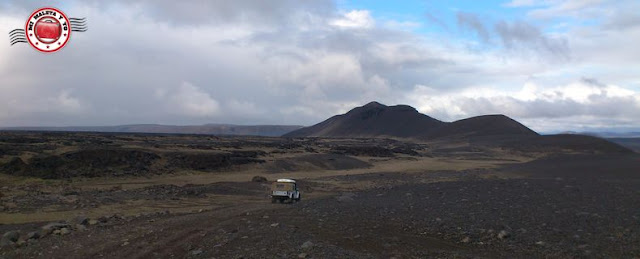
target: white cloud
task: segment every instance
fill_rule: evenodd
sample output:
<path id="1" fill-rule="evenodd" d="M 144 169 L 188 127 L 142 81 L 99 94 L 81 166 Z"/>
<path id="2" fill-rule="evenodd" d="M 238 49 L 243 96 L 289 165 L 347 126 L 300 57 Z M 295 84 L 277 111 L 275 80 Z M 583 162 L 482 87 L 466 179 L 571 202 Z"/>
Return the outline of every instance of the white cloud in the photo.
<path id="1" fill-rule="evenodd" d="M 423 26 L 422 23 L 415 21 L 402 21 L 392 20 L 388 20 L 383 23 L 385 28 L 388 28 L 393 30 L 412 31 L 420 28 Z"/>
<path id="2" fill-rule="evenodd" d="M 503 114 L 524 121 L 537 121 L 530 127 L 540 130 L 546 130 L 562 128 L 566 130 L 571 129 L 573 125 L 561 124 L 562 118 L 566 118 L 573 122 L 581 120 L 585 124 L 590 124 L 594 127 L 603 126 L 628 125 L 640 127 L 640 122 L 629 122 L 629 118 L 640 118 L 640 93 L 615 85 L 604 85 L 590 79 L 584 79 L 569 84 L 550 87 L 541 86 L 531 82 L 526 83 L 522 88 L 516 91 L 500 90 L 493 88 L 471 88 L 453 93 L 445 93 L 424 85 L 417 85 L 412 92 L 406 96 L 407 103 L 414 103 L 419 111 L 432 115 L 437 118 L 451 121 L 468 117 L 489 114 Z M 543 122 L 547 119 L 552 120 L 551 124 Z M 602 121 L 607 121 L 607 124 L 601 124 Z"/>
<path id="3" fill-rule="evenodd" d="M 510 2 L 507 6 L 514 7 L 521 7 L 526 6 L 535 8 L 527 13 L 529 16 L 537 19 L 547 19 L 559 17 L 573 16 L 574 17 L 584 17 L 593 15 L 596 13 L 601 14 L 602 12 L 598 10 L 603 0 L 557 0 L 535 1 L 516 1 L 518 0 Z"/>
<path id="4" fill-rule="evenodd" d="M 349 12 L 345 13 L 343 17 L 333 20 L 330 24 L 337 27 L 344 28 L 372 28 L 375 24 L 375 22 L 368 10 L 354 10 Z"/>
<path id="5" fill-rule="evenodd" d="M 525 7 L 537 5 L 540 1 L 532 0 L 513 0 L 509 2 L 502 5 L 504 6 L 511 7 Z"/>
<path id="6" fill-rule="evenodd" d="M 49 101 L 52 106 L 65 112 L 74 113 L 78 113 L 82 111 L 83 107 L 81 104 L 80 100 L 72 96 L 70 90 L 62 90 L 56 98 L 50 98 Z"/>
<path id="7" fill-rule="evenodd" d="M 256 123 L 260 123 L 258 116 L 266 116 L 267 111 L 264 109 L 257 106 L 253 102 L 233 99 L 226 102 L 226 107 L 229 112 L 235 114 L 242 116 L 246 116 L 253 117 Z"/>
<path id="8" fill-rule="evenodd" d="M 476 114 L 502 112 L 526 120 L 558 120 L 546 126 L 569 129 L 576 125 L 615 123 L 634 125 L 634 111 L 640 86 L 638 77 L 640 54 L 635 47 L 640 39 L 640 26 L 636 26 L 635 1 L 603 2 L 593 9 L 592 2 L 543 1 L 511 1 L 512 6 L 519 5 L 530 11 L 553 8 L 565 8 L 567 17 L 592 17 L 598 9 L 599 23 L 573 23 L 567 19 L 560 30 L 554 20 L 539 20 L 530 15 L 511 20 L 486 14 L 465 16 L 460 26 L 486 32 L 487 42 L 461 37 L 451 26 L 443 32 L 415 32 L 413 28 L 419 24 L 376 19 L 369 10 L 338 10 L 333 1 L 271 1 L 241 0 L 232 2 L 193 0 L 181 6 L 170 0 L 149 1 L 94 1 L 65 2 L 65 10 L 71 17 L 89 17 L 89 31 L 76 34 L 62 52 L 44 56 L 23 45 L 0 44 L 0 124 L 4 126 L 35 125 L 95 125 L 141 123 L 192 124 L 210 123 L 263 124 L 279 123 L 308 125 L 373 100 L 389 104 L 404 103 L 417 106 L 424 112 L 442 119 L 455 119 Z M 0 2 L 0 32 L 23 26 L 24 18 L 35 4 L 23 1 Z M 609 83 L 603 88 L 575 80 L 585 76 Z M 455 15 L 442 12 L 437 17 L 443 28 L 446 21 L 456 21 Z M 494 25 L 503 20 L 500 32 Z"/>
<path id="9" fill-rule="evenodd" d="M 197 117 L 209 117 L 218 114 L 219 110 L 219 103 L 207 93 L 203 91 L 199 88 L 187 82 L 183 82 L 178 88 L 169 91 L 162 95 L 161 101 L 166 101 L 169 112 L 176 112 L 181 115 Z"/>

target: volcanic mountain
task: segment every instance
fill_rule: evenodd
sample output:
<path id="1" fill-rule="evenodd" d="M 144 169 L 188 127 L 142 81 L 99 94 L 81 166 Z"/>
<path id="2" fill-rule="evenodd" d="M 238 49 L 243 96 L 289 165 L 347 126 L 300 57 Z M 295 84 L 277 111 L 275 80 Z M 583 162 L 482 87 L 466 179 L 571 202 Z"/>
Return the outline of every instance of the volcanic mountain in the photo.
<path id="1" fill-rule="evenodd" d="M 432 139 L 452 137 L 471 137 L 515 135 L 522 136 L 537 136 L 537 133 L 507 116 L 501 115 L 491 115 L 474 117 L 449 123 L 440 121 L 429 116 L 419 113 L 415 108 L 405 105 L 387 106 L 374 101 L 361 107 L 355 108 L 345 114 L 334 116 L 318 124 L 293 131 L 284 135 L 284 137 L 326 137 L 347 138 L 370 137 L 393 137 L 423 139 Z"/>
<path id="2" fill-rule="evenodd" d="M 413 107 L 405 105 L 387 106 L 376 102 L 372 102 L 363 106 L 355 108 L 344 114 L 334 116 L 318 124 L 293 131 L 282 136 L 285 137 L 325 137 L 348 138 L 385 137 L 392 137 L 411 138 L 424 135 L 427 132 L 444 126 L 446 123 L 420 113 Z"/>
<path id="3" fill-rule="evenodd" d="M 429 139 L 453 137 L 477 137 L 500 136 L 536 136 L 539 134 L 534 131 L 514 120 L 504 115 L 484 115 L 460 120 L 449 123 L 441 127 L 429 132 L 422 136 Z"/>

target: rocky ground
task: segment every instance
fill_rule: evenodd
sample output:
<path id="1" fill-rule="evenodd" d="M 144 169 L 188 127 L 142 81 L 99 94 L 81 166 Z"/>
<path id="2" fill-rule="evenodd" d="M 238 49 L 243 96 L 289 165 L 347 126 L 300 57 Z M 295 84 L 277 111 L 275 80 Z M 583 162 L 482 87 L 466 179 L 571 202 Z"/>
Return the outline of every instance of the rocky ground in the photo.
<path id="1" fill-rule="evenodd" d="M 584 257 L 607 258 L 632 258 L 640 255 L 640 215 L 638 183 L 613 183 L 576 179 L 495 179 L 491 180 L 455 181 L 400 185 L 304 201 L 296 204 L 269 204 L 267 200 L 248 202 L 234 206 L 184 214 L 159 213 L 132 217 L 113 216 L 92 220 L 75 219 L 63 224 L 44 226 L 38 233 L 44 237 L 28 240 L 21 247 L 2 250 L 5 257 L 39 258 L 64 257 L 68 255 L 79 258 L 93 257 L 120 258 L 143 257 L 238 258 L 306 257 L 311 258 L 359 258 L 486 257 L 490 258 L 541 257 L 561 258 Z M 21 233 L 22 239 L 37 234 Z"/>
<path id="2" fill-rule="evenodd" d="M 0 258 L 426 258 L 639 258 L 640 251 L 640 156 L 636 154 L 607 154 L 583 153 L 549 154 L 529 159 L 475 147 L 437 147 L 389 142 L 375 144 L 384 148 L 365 148 L 367 141 L 359 140 L 344 144 L 343 140 L 280 143 L 285 147 L 257 139 L 250 150 L 258 149 L 264 153 L 246 153 L 242 156 L 266 161 L 247 172 L 260 171 L 264 177 L 237 177 L 231 172 L 212 171 L 217 180 L 211 181 L 208 175 L 196 174 L 167 179 L 191 179 L 188 184 L 173 184 L 151 178 L 117 178 L 98 181 L 75 181 L 20 179 L 2 183 L 2 219 L 15 221 L 0 222 Z M 288 204 L 271 204 L 267 193 L 270 179 L 309 168 L 313 170 L 299 178 L 303 196 L 302 202 Z M 21 220 L 14 217 L 29 217 L 58 212 L 73 212 L 55 220 Z M 138 212 L 123 205 L 130 203 L 134 206 L 155 206 L 153 211 Z M 141 181 L 141 186 L 122 188 L 121 183 Z M 233 152 L 219 143 L 215 146 L 228 154 Z M 493 166 L 484 166 L 493 155 Z M 172 151 L 158 151 L 161 155 L 177 153 Z"/>

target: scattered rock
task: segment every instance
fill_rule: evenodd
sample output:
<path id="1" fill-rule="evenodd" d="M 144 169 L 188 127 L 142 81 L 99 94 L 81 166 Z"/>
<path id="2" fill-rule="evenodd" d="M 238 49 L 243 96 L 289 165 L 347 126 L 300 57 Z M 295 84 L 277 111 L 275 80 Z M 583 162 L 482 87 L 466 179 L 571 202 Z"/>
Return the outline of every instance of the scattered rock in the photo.
<path id="1" fill-rule="evenodd" d="M 61 228 L 59 234 L 62 235 L 66 235 L 71 233 L 70 229 L 65 227 L 66 228 Z"/>
<path id="2" fill-rule="evenodd" d="M 310 241 L 308 241 L 304 242 L 301 246 L 301 248 L 306 250 L 309 249 L 313 248 L 314 244 L 314 243 Z"/>
<path id="3" fill-rule="evenodd" d="M 462 243 L 466 243 L 470 242 L 470 238 L 468 237 L 466 237 L 461 240 Z"/>
<path id="4" fill-rule="evenodd" d="M 3 238 L 5 238 L 13 242 L 17 242 L 20 236 L 20 232 L 18 231 L 8 231 L 10 232 L 6 232 L 2 237 Z"/>
<path id="5" fill-rule="evenodd" d="M 20 237 L 20 232 L 18 231 L 9 231 L 4 234 L 0 240 L 0 247 L 2 247 L 10 245 L 16 242 L 17 242 Z"/>
<path id="6" fill-rule="evenodd" d="M 88 222 L 89 225 L 95 225 L 99 223 L 99 221 L 94 219 L 90 219 Z"/>
<path id="7" fill-rule="evenodd" d="M 340 196 L 336 197 L 337 201 L 342 202 L 350 202 L 354 201 L 353 197 L 356 196 L 352 193 L 344 193 Z"/>
<path id="8" fill-rule="evenodd" d="M 68 222 L 71 224 L 78 225 L 87 225 L 89 220 L 89 218 L 85 216 L 78 216 Z"/>
<path id="9" fill-rule="evenodd" d="M 199 249 L 198 249 L 191 251 L 191 254 L 194 255 L 199 255 L 203 253 L 203 250 Z"/>
<path id="10" fill-rule="evenodd" d="M 61 223 L 53 222 L 55 223 L 50 223 L 42 227 L 41 228 L 41 236 L 45 236 L 50 234 L 62 228 L 66 228 L 70 226 L 69 225 L 65 223 Z M 58 233 L 60 233 L 59 230 Z"/>
<path id="11" fill-rule="evenodd" d="M 279 225 L 279 223 L 274 223 L 269 226 L 274 227 L 280 226 Z"/>
<path id="12" fill-rule="evenodd" d="M 88 229 L 87 228 L 85 225 L 77 224 L 76 226 L 75 224 L 75 229 L 80 231 L 84 231 Z"/>
<path id="13" fill-rule="evenodd" d="M 298 253 L 298 258 L 306 258 L 307 256 L 307 254 L 305 253 L 300 253 L 299 255 Z"/>
<path id="14" fill-rule="evenodd" d="M 266 177 L 260 176 L 254 176 L 251 181 L 254 182 L 266 182 L 268 181 Z"/>
<path id="15" fill-rule="evenodd" d="M 40 232 L 36 231 L 31 231 L 33 232 L 29 232 L 26 237 L 27 240 L 35 239 L 39 239 L 41 237 Z"/>
<path id="16" fill-rule="evenodd" d="M 16 242 L 16 246 L 19 247 L 24 246 L 27 242 L 23 240 L 19 240 Z"/>
<path id="17" fill-rule="evenodd" d="M 505 239 L 509 237 L 510 237 L 510 233 L 506 232 L 508 231 L 502 230 L 498 233 L 497 237 L 501 239 Z"/>
<path id="18" fill-rule="evenodd" d="M 15 209 L 18 207 L 16 203 L 10 202 L 6 202 L 8 203 L 4 203 L 4 207 L 8 210 Z"/>

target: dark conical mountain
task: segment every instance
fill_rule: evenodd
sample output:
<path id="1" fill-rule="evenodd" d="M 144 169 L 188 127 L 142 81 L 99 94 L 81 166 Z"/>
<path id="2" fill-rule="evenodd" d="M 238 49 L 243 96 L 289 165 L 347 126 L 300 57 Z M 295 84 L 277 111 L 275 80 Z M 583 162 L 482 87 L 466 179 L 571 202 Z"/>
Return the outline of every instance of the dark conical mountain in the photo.
<path id="1" fill-rule="evenodd" d="M 418 112 L 415 108 L 405 105 L 387 106 L 376 102 L 372 102 L 363 106 L 355 108 L 344 114 L 334 116 L 322 122 L 312 126 L 293 131 L 284 135 L 284 137 L 327 137 L 348 138 L 371 137 L 393 137 L 410 138 L 422 135 L 426 132 L 443 126 L 445 123 Z"/>
<path id="2" fill-rule="evenodd" d="M 488 115 L 473 117 L 452 122 L 443 122 L 420 113 L 411 106 L 404 105 L 388 106 L 376 102 L 372 102 L 364 106 L 355 108 L 345 114 L 334 116 L 322 122 L 312 126 L 299 129 L 283 135 L 285 137 L 317 137 L 340 138 L 362 138 L 391 137 L 421 140 L 451 141 L 455 142 L 460 140 L 482 146 L 497 146 L 526 151 L 573 150 L 578 150 L 609 153 L 628 153 L 633 151 L 603 139 L 585 136 L 559 135 L 552 135 L 542 136 L 518 122 L 504 115 Z"/>
<path id="3" fill-rule="evenodd" d="M 355 108 L 345 114 L 334 116 L 318 124 L 293 131 L 283 137 L 328 137 L 343 138 L 374 137 L 392 137 L 426 139 L 435 139 L 453 137 L 469 137 L 517 135 L 532 136 L 537 136 L 537 133 L 516 121 L 504 115 L 490 115 L 474 117 L 449 123 L 441 121 L 420 113 L 413 107 L 406 105 L 387 106 L 376 102 L 372 102 L 363 106 Z"/>

